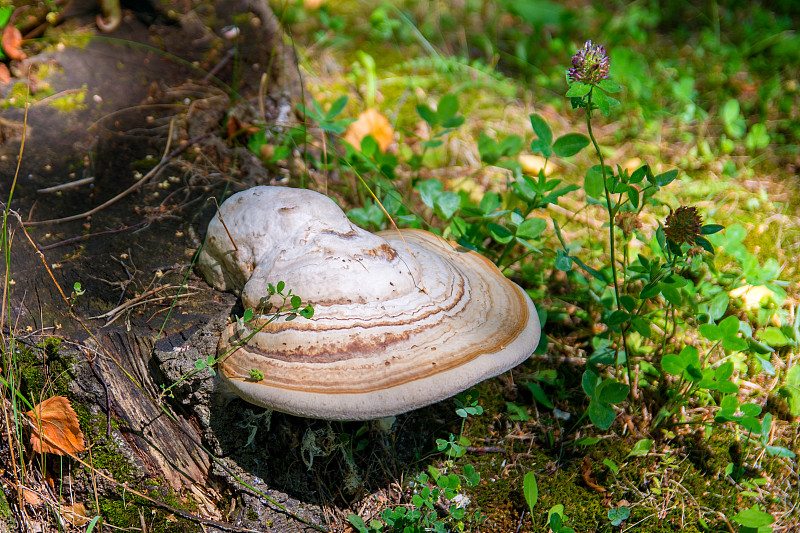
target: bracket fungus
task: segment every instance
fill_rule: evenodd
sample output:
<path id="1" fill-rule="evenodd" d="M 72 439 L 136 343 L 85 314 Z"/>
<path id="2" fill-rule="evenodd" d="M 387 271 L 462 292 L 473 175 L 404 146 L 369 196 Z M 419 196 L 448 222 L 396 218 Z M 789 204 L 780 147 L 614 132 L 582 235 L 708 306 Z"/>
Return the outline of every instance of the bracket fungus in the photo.
<path id="1" fill-rule="evenodd" d="M 331 199 L 313 191 L 261 185 L 231 196 L 212 219 L 198 263 L 200 271 L 215 288 L 240 294 L 244 308 L 263 309 L 269 297 L 268 284 L 282 282 L 314 307 L 314 317 L 272 320 L 264 314 L 247 325 L 234 323 L 227 326 L 218 344 L 219 374 L 240 397 L 252 403 L 298 416 L 342 420 L 364 420 L 391 416 L 435 403 L 510 369 L 528 358 L 539 342 L 540 325 L 534 304 L 523 290 L 508 279 L 487 259 L 425 231 L 410 229 L 384 231 L 373 234 L 354 226 Z M 270 303 L 278 306 L 284 300 L 273 295 Z"/>

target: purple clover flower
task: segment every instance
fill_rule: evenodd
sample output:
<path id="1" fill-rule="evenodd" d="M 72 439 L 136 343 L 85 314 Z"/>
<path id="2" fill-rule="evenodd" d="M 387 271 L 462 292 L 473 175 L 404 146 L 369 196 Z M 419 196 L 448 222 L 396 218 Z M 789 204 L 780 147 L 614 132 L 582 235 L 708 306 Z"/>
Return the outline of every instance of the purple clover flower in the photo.
<path id="1" fill-rule="evenodd" d="M 601 45 L 594 45 L 590 39 L 584 45 L 572 58 L 572 67 L 568 69 L 568 77 L 571 82 L 578 82 L 592 85 L 596 85 L 601 81 L 609 78 L 609 59 L 605 48 Z"/>

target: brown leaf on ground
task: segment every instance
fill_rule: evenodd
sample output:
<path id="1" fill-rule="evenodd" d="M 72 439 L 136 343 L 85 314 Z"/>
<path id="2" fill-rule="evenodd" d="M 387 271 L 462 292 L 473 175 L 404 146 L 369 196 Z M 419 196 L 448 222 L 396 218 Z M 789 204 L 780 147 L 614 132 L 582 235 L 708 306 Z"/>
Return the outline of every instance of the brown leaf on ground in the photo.
<path id="1" fill-rule="evenodd" d="M 366 136 L 371 135 L 377 142 L 381 152 L 386 152 L 393 139 L 393 129 L 387 118 L 374 109 L 370 108 L 360 114 L 357 120 L 350 125 L 345 133 L 344 139 L 355 148 L 360 150 L 362 141 Z"/>
<path id="2" fill-rule="evenodd" d="M 259 128 L 251 124 L 244 122 L 233 116 L 229 116 L 226 125 L 227 138 L 233 138 L 242 135 L 252 135 L 259 132 Z"/>
<path id="3" fill-rule="evenodd" d="M 0 63 L 0 85 L 5 85 L 11 81 L 11 75 L 8 68 L 4 63 Z"/>
<path id="4" fill-rule="evenodd" d="M 549 175 L 559 168 L 551 161 L 547 160 L 543 157 L 532 154 L 519 154 L 518 159 L 524 173 L 536 176 L 538 176 L 540 170 L 545 169 L 545 175 Z"/>
<path id="5" fill-rule="evenodd" d="M 65 397 L 55 396 L 44 401 L 25 414 L 33 421 L 31 440 L 32 449 L 37 453 L 51 453 L 59 455 L 80 453 L 86 450 L 83 437 L 76 414 Z"/>
<path id="6" fill-rule="evenodd" d="M 29 504 L 33 506 L 38 506 L 43 502 L 37 493 L 31 490 L 26 488 L 22 488 L 22 495 L 24 500 Z"/>
<path id="7" fill-rule="evenodd" d="M 585 483 L 591 488 L 598 492 L 605 493 L 606 489 L 598 484 L 595 480 L 591 462 L 590 458 L 586 455 L 583 460 L 582 477 Z"/>
<path id="8" fill-rule="evenodd" d="M 15 60 L 24 60 L 27 56 L 20 49 L 22 38 L 21 32 L 13 24 L 9 24 L 5 27 L 0 44 L 3 50 L 8 57 Z"/>
<path id="9" fill-rule="evenodd" d="M 88 515 L 84 504 L 80 503 L 76 503 L 70 506 L 66 506 L 62 507 L 65 516 L 72 525 L 77 527 L 81 527 L 88 523 L 89 521 Z"/>

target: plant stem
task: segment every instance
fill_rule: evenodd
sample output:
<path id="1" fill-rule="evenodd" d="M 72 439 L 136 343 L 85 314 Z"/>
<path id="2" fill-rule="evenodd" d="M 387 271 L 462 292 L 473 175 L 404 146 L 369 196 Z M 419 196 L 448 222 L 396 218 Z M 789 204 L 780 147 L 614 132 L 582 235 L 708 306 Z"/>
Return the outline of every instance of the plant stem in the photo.
<path id="1" fill-rule="evenodd" d="M 593 132 L 591 121 L 592 99 L 593 88 L 588 95 L 586 106 L 586 122 L 589 136 L 597 154 L 600 162 L 607 211 L 609 216 L 609 249 L 616 304 L 617 310 L 622 310 L 620 299 L 620 290 L 617 271 L 616 258 L 614 223 L 614 219 L 616 212 L 611 202 L 611 193 L 608 188 L 605 162 Z M 627 344 L 626 327 L 622 326 L 621 333 L 625 355 L 625 365 L 629 384 L 632 384 L 628 347 Z"/>
<path id="2" fill-rule="evenodd" d="M 503 268 L 502 264 L 509 251 L 512 249 L 514 243 L 513 242 L 513 238 L 511 242 L 510 240 L 505 246 L 501 254 L 497 260 L 496 263 L 497 267 L 501 269 Z"/>

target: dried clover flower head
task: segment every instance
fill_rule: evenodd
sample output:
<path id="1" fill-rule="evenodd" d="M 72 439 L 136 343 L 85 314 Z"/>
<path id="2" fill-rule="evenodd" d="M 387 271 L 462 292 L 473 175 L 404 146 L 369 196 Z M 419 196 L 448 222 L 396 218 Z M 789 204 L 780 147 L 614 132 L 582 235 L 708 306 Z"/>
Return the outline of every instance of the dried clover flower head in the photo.
<path id="1" fill-rule="evenodd" d="M 670 212 L 666 219 L 664 231 L 667 238 L 678 244 L 685 243 L 694 244 L 697 237 L 701 236 L 702 218 L 695 207 L 682 206 L 676 210 Z"/>
<path id="2" fill-rule="evenodd" d="M 642 223 L 636 213 L 632 212 L 620 212 L 615 219 L 615 225 L 621 229 L 625 237 L 629 237 L 636 229 L 640 229 L 642 227 Z"/>
<path id="3" fill-rule="evenodd" d="M 601 81 L 609 78 L 609 59 L 605 48 L 601 45 L 594 45 L 590 39 L 584 45 L 572 58 L 572 66 L 568 71 L 568 77 L 571 82 L 579 82 L 587 84 L 595 85 Z"/>

